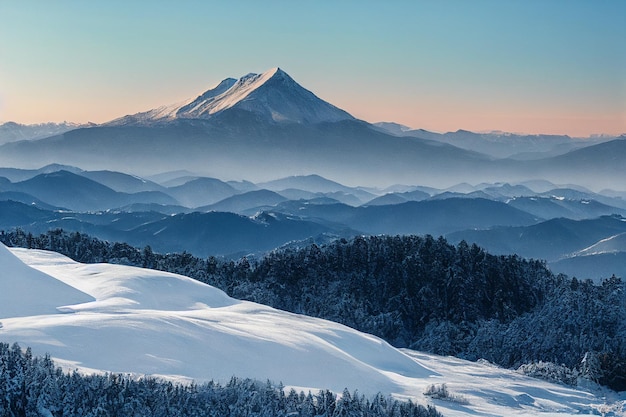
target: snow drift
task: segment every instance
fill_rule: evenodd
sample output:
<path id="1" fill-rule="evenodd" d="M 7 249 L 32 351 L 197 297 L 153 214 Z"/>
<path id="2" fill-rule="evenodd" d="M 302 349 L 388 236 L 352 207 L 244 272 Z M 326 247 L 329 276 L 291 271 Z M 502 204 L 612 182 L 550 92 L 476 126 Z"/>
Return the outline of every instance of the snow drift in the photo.
<path id="1" fill-rule="evenodd" d="M 358 387 L 361 392 L 399 392 L 403 389 L 389 374 L 422 379 L 435 374 L 381 340 L 335 323 L 284 312 L 258 304 L 232 299 L 220 290 L 183 276 L 150 270 L 107 264 L 81 264 L 52 252 L 11 249 L 14 253 L 38 270 L 28 267 L 2 246 L 0 263 L 10 265 L 14 274 L 2 274 L 0 281 L 4 301 L 0 307 L 0 317 L 4 325 L 0 339 L 32 347 L 34 352 L 49 352 L 52 357 L 73 362 L 79 367 L 117 372 L 181 376 L 199 381 L 215 380 L 226 381 L 235 376 L 281 381 L 287 385 L 314 389 L 324 387 L 341 392 L 346 387 Z M 31 305 L 45 299 L 45 308 Z M 24 281 L 19 287 L 12 287 L 12 281 Z M 35 276 L 44 283 L 34 282 Z"/>

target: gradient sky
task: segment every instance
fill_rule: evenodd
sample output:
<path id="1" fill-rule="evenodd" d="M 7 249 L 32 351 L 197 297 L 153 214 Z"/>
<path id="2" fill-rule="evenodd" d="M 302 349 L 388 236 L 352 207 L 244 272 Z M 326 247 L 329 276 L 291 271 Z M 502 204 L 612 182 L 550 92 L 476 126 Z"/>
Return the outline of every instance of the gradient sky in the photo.
<path id="1" fill-rule="evenodd" d="M 626 0 L 562 0 L 326 1 L 103 1 L 0 0 L 0 122 L 38 123 L 48 121 L 101 122 L 196 96 L 221 80 L 280 66 L 304 87 L 355 116 L 371 122 L 395 121 L 412 127 L 444 132 L 458 129 L 560 134 L 583 136 L 599 133 L 618 134 L 626 132 Z"/>

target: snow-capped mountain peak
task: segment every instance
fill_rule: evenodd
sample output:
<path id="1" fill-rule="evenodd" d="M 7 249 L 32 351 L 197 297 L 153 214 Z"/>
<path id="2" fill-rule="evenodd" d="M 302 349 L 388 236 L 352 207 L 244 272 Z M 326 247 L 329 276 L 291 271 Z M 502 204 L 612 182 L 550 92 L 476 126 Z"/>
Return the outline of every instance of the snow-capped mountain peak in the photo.
<path id="1" fill-rule="evenodd" d="M 247 111 L 253 113 L 269 122 L 313 123 L 332 122 L 354 118 L 351 115 L 323 100 L 301 86 L 283 70 L 277 67 L 260 74 L 250 73 L 238 79 L 227 78 L 214 87 L 208 90 L 196 98 L 168 106 L 163 106 L 159 108 L 114 120 L 111 124 L 149 124 L 153 122 L 164 122 L 180 119 L 209 119 L 216 115 L 231 109 Z"/>

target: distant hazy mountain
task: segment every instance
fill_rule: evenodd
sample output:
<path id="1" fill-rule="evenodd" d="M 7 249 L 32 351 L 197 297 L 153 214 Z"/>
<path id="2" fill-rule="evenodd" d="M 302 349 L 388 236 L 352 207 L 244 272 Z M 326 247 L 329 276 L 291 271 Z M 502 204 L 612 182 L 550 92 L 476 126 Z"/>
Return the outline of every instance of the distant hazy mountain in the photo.
<path id="1" fill-rule="evenodd" d="M 443 235 L 456 231 L 468 229 L 485 229 L 500 225 L 530 225 L 538 222 L 534 216 L 509 206 L 504 203 L 482 199 L 460 198 L 452 198 L 443 200 L 413 201 L 392 205 L 356 207 L 351 207 L 344 204 L 310 204 L 306 202 L 287 202 L 278 205 L 275 210 L 306 218 L 343 224 L 353 229 L 372 234 L 430 234 L 436 236 Z"/>
<path id="2" fill-rule="evenodd" d="M 435 236 L 444 235 L 454 231 L 467 228 L 480 229 L 490 228 L 499 225 L 530 225 L 536 223 L 537 219 L 529 214 L 501 203 L 484 199 L 464 199 L 452 198 L 447 200 L 414 201 L 392 206 L 373 206 L 364 208 L 357 213 L 349 224 L 353 228 L 366 231 L 373 234 L 430 234 Z"/>
<path id="3" fill-rule="evenodd" d="M 169 205 L 154 203 L 132 203 L 118 208 L 119 211 L 132 213 L 139 212 L 153 212 L 170 215 L 193 212 L 194 210 L 190 208 L 178 205 Z"/>
<path id="4" fill-rule="evenodd" d="M 319 175 L 314 174 L 312 175 L 307 175 L 293 176 L 256 184 L 259 186 L 266 189 L 274 191 L 279 191 L 287 189 L 299 189 L 314 193 L 323 193 L 339 191 L 351 191 L 351 188 L 337 182 L 324 178 Z"/>
<path id="5" fill-rule="evenodd" d="M 100 183 L 80 175 L 62 170 L 56 172 L 38 175 L 32 178 L 5 186 L 6 191 L 14 191 L 29 194 L 42 201 L 57 207 L 80 211 L 101 210 L 115 208 L 134 203 L 178 204 L 176 200 L 167 194 L 157 191 L 145 191 L 137 193 L 126 193 L 118 192 Z"/>
<path id="6" fill-rule="evenodd" d="M 167 192 L 166 188 L 148 180 L 135 176 L 118 172 L 108 171 L 83 171 L 78 174 L 100 183 L 116 191 L 128 193 L 135 193 L 149 191 L 154 191 Z"/>
<path id="7" fill-rule="evenodd" d="M 623 178 L 626 178 L 626 136 L 617 139 L 576 150 L 566 154 L 555 157 L 529 163 L 529 168 L 535 170 L 537 177 L 548 178 L 553 182 L 563 184 L 572 183 L 594 188 L 599 190 L 605 188 L 623 190 L 624 186 Z"/>
<path id="8" fill-rule="evenodd" d="M 175 186 L 184 184 L 192 179 L 198 178 L 198 174 L 185 170 L 180 170 L 161 172 L 145 177 L 147 179 L 154 182 L 167 187 Z"/>
<path id="9" fill-rule="evenodd" d="M 380 122 L 373 124 L 383 131 L 399 136 L 409 136 L 438 141 L 456 146 L 465 149 L 477 151 L 498 158 L 512 158 L 522 160 L 540 159 L 564 154 L 573 150 L 611 140 L 617 138 L 610 136 L 596 136 L 588 138 L 572 138 L 566 135 L 530 135 L 509 133 L 496 131 L 484 133 L 477 133 L 465 130 L 459 130 L 455 132 L 439 133 L 432 132 L 421 129 L 413 129 L 400 124 L 389 122 Z"/>
<path id="10" fill-rule="evenodd" d="M 3 187 L 0 186 L 0 201 L 9 201 L 18 202 L 42 209 L 47 210 L 57 210 L 61 208 L 49 204 L 29 194 L 17 191 L 1 191 Z"/>
<path id="11" fill-rule="evenodd" d="M 626 219 L 620 216 L 603 216 L 595 219 L 575 220 L 560 218 L 553 219 L 533 225 L 518 227 L 511 226 L 494 228 L 490 230 L 469 230 L 452 233 L 447 236 L 450 241 L 455 242 L 462 240 L 476 244 L 496 254 L 516 254 L 526 257 L 551 261 L 556 261 L 596 244 L 602 240 L 626 232 Z"/>
<path id="12" fill-rule="evenodd" d="M 595 200 L 583 199 L 577 200 L 552 197 L 517 197 L 508 200 L 508 204 L 543 219 L 549 219 L 561 217 L 570 219 L 579 220 L 598 217 L 604 215 L 619 214 L 626 215 L 626 210 L 601 203 Z"/>
<path id="13" fill-rule="evenodd" d="M 388 193 L 368 201 L 365 205 L 369 206 L 378 205 L 386 205 L 399 204 L 404 203 L 410 201 L 421 201 L 430 198 L 430 196 L 428 193 L 418 190 L 399 193 Z"/>
<path id="14" fill-rule="evenodd" d="M 0 200 L 0 227 L 4 230 L 10 230 L 17 227 L 27 226 L 37 222 L 47 223 L 48 221 L 58 217 L 58 215 L 50 211 L 36 207 L 28 203 L 19 202 L 14 200 Z"/>
<path id="15" fill-rule="evenodd" d="M 53 122 L 26 125 L 13 122 L 7 122 L 0 125 L 0 144 L 23 140 L 29 140 L 43 138 L 63 133 L 67 131 L 81 127 L 93 126 L 92 124 L 88 125 L 80 125 L 80 124 L 64 122 L 60 123 L 51 123 Z"/>
<path id="16" fill-rule="evenodd" d="M 73 166 L 64 165 L 53 163 L 40 168 L 32 169 L 6 168 L 0 168 L 0 177 L 6 178 L 12 182 L 20 182 L 34 177 L 41 174 L 48 174 L 60 171 L 67 171 L 75 174 L 79 174 L 83 171 L 81 169 Z"/>
<path id="17" fill-rule="evenodd" d="M 482 192 L 487 194 L 496 199 L 501 198 L 506 198 L 522 196 L 531 196 L 536 194 L 533 190 L 523 185 L 511 185 L 507 183 L 503 183 L 505 184 L 491 185 L 484 187 L 480 187 Z"/>
<path id="18" fill-rule="evenodd" d="M 357 187 L 348 187 L 335 181 L 329 180 L 319 175 L 311 174 L 313 175 L 295 176 L 288 177 L 257 184 L 259 187 L 278 192 L 294 193 L 294 190 L 301 190 L 309 193 L 317 193 L 343 202 L 352 205 L 359 205 L 374 198 L 374 194 Z M 308 197 L 302 197 L 306 199 L 310 198 L 310 194 Z"/>
<path id="19" fill-rule="evenodd" d="M 386 132 L 399 136 L 403 136 L 408 133 L 415 132 L 415 130 L 405 125 L 393 122 L 377 122 L 372 125 L 380 130 Z"/>
<path id="20" fill-rule="evenodd" d="M 242 256 L 254 252 L 268 251 L 291 241 L 307 239 L 322 234 L 336 234 L 342 238 L 356 234 L 345 227 L 333 228 L 312 221 L 302 220 L 281 215 L 263 213 L 253 218 L 243 216 L 232 213 L 217 212 L 201 213 L 193 213 L 170 216 L 162 220 L 146 224 L 134 229 L 126 234 L 126 242 L 141 247 L 149 244 L 157 252 L 178 252 L 187 251 L 198 256 L 221 255 Z"/>
<path id="21" fill-rule="evenodd" d="M 14 191 L 25 192 L 53 205 L 82 211 L 102 209 L 104 207 L 115 207 L 116 203 L 119 199 L 117 193 L 113 190 L 97 182 L 81 176 L 65 171 L 60 171 L 48 174 L 41 174 L 27 180 L 13 184 Z"/>
<path id="22" fill-rule="evenodd" d="M 14 201 L 0 201 L 0 229 L 5 230 L 11 230 L 18 227 L 33 234 L 44 233 L 50 230 L 61 229 L 89 234 L 107 240 L 124 241 L 129 231 L 142 225 L 160 220 L 170 216 L 156 211 L 132 212 L 123 212 L 113 211 L 80 213 L 64 211 L 53 211 L 39 208 L 32 205 Z"/>
<path id="23" fill-rule="evenodd" d="M 251 191 L 229 197 L 214 204 L 197 208 L 198 211 L 208 212 L 209 211 L 217 211 L 237 213 L 240 214 L 248 210 L 260 207 L 272 207 L 287 200 L 286 198 L 277 193 L 263 189 L 259 190 Z"/>
<path id="24" fill-rule="evenodd" d="M 386 205 L 390 205 L 406 203 L 407 201 L 411 201 L 403 196 L 404 193 L 389 193 L 382 196 L 374 198 L 365 204 L 365 206 Z"/>
<path id="25" fill-rule="evenodd" d="M 167 192 L 179 201 L 184 206 L 192 208 L 213 204 L 239 193 L 237 190 L 230 185 L 220 180 L 213 178 L 196 178 L 181 185 L 168 188 Z"/>

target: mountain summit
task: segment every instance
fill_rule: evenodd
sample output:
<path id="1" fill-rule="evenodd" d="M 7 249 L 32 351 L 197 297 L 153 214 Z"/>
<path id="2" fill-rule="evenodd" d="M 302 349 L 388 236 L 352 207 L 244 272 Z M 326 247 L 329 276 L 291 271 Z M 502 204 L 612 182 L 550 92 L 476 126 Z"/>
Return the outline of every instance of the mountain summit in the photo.
<path id="1" fill-rule="evenodd" d="M 147 124 L 172 121 L 178 119 L 209 119 L 224 112 L 238 110 L 250 112 L 267 121 L 274 122 L 300 123 L 311 124 L 354 119 L 350 114 L 319 98 L 310 91 L 302 87 L 285 72 L 279 68 L 273 68 L 261 74 L 250 73 L 238 79 L 228 78 L 196 98 L 180 103 L 159 108 L 114 120 L 110 125 Z"/>

